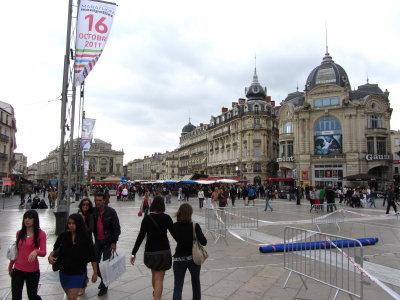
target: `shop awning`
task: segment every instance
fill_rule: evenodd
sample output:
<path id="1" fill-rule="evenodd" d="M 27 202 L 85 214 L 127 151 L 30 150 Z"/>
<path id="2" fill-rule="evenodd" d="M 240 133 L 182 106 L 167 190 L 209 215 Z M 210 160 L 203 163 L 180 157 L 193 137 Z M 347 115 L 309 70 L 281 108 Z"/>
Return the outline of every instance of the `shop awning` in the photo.
<path id="1" fill-rule="evenodd" d="M 271 177 L 269 178 L 265 178 L 264 181 L 278 181 L 289 182 L 293 182 L 294 180 L 293 178 L 279 177 Z"/>

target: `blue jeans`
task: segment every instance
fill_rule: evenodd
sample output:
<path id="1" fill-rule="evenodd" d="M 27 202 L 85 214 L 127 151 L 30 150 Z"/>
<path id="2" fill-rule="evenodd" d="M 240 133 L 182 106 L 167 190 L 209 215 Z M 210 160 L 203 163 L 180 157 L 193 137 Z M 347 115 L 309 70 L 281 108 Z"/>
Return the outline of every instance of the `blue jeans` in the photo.
<path id="1" fill-rule="evenodd" d="M 191 275 L 192 288 L 193 294 L 193 300 L 201 300 L 200 272 L 201 266 L 194 263 L 192 259 L 187 261 L 173 261 L 174 283 L 173 300 L 182 300 L 182 293 L 185 275 L 187 268 Z"/>
<path id="2" fill-rule="evenodd" d="M 270 199 L 268 198 L 266 198 L 265 201 L 265 207 L 264 211 L 267 211 L 268 207 L 272 210 L 271 211 L 272 213 L 273 209 L 269 203 Z"/>

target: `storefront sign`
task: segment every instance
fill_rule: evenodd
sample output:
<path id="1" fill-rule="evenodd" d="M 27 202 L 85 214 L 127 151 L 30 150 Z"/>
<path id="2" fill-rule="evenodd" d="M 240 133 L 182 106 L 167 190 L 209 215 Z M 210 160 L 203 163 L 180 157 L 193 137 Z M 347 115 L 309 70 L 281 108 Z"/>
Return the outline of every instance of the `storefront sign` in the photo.
<path id="1" fill-rule="evenodd" d="M 294 157 L 292 156 L 288 157 L 285 157 L 277 158 L 277 162 L 294 162 Z"/>
<path id="2" fill-rule="evenodd" d="M 387 154 L 388 155 L 374 154 L 368 154 L 366 155 L 366 159 L 367 161 L 380 160 L 390 160 L 392 159 L 391 155 Z"/>

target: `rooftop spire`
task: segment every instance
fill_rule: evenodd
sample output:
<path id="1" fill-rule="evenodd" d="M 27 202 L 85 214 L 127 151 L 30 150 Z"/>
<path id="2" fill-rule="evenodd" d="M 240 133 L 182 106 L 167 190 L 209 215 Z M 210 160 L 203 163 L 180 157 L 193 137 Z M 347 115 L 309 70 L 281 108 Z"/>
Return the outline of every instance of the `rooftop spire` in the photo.
<path id="1" fill-rule="evenodd" d="M 253 79 L 253 83 L 259 83 L 258 78 L 258 77 L 256 69 L 256 63 L 257 65 L 256 57 L 256 53 L 254 57 L 255 63 L 254 72 Z"/>
<path id="2" fill-rule="evenodd" d="M 328 41 L 327 24 L 325 20 L 325 32 L 326 38 L 325 36 L 326 42 L 325 40 L 326 44 L 326 51 L 325 55 L 323 59 L 323 63 L 326 62 L 333 62 L 332 58 L 329 53 L 328 48 Z"/>

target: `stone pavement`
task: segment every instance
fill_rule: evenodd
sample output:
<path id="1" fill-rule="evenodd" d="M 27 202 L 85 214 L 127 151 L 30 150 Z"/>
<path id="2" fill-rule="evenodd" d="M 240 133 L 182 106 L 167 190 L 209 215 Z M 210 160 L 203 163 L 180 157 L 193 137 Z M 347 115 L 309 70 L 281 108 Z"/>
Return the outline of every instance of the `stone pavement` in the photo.
<path id="1" fill-rule="evenodd" d="M 215 244 L 212 235 L 207 233 L 209 257 L 202 267 L 201 275 L 202 299 L 206 300 L 241 299 L 294 299 L 327 299 L 331 288 L 307 279 L 308 290 L 303 287 L 300 291 L 301 283 L 299 276 L 292 275 L 285 290 L 283 286 L 289 272 L 283 268 L 283 253 L 259 254 L 258 245 L 282 241 L 284 226 L 289 225 L 314 230 L 315 226 L 311 224 L 311 216 L 308 203 L 303 199 L 300 207 L 287 200 L 275 200 L 270 203 L 274 209 L 272 213 L 263 211 L 264 201 L 258 198 L 256 205 L 258 209 L 259 229 L 246 238 L 245 232 L 236 231 L 235 233 L 242 236 L 243 240 L 229 234 L 225 241 L 221 239 Z M 392 289 L 400 294 L 400 229 L 398 220 L 395 216 L 386 217 L 381 203 L 377 201 L 377 209 L 364 208 L 360 209 L 344 208 L 356 214 L 346 213 L 346 222 L 340 225 L 341 231 L 333 224 L 321 225 L 321 231 L 353 238 L 376 237 L 380 239 L 377 245 L 364 247 L 364 266 L 387 284 Z M 89 285 L 81 299 L 136 299 L 143 300 L 152 299 L 151 273 L 142 263 L 144 244 L 140 248 L 135 266 L 131 266 L 129 262 L 130 253 L 136 239 L 142 218 L 137 216 L 140 201 L 117 202 L 113 196 L 110 205 L 117 210 L 120 220 L 122 231 L 117 247 L 117 253 L 126 255 L 127 271 L 119 280 L 111 284 L 107 296 L 97 297 L 98 283 Z M 0 245 L 1 249 L 0 262 L 0 297 L 11 300 L 10 289 L 10 279 L 7 273 L 8 262 L 5 256 L 6 249 L 15 237 L 15 232 L 20 228 L 24 210 L 17 209 L 19 199 L 5 199 L 5 209 L 0 210 Z M 39 292 L 43 299 L 63 299 L 63 292 L 57 278 L 50 279 L 53 274 L 46 258 L 40 258 L 42 281 Z M 39 210 L 41 226 L 48 234 L 47 248 L 49 253 L 55 240 L 54 230 L 55 218 L 52 210 Z M 366 280 L 364 287 L 364 299 L 393 299 L 377 285 Z M 166 274 L 162 299 L 172 299 L 173 283 L 173 273 L 170 269 Z M 198 199 L 192 198 L 190 202 L 194 208 L 194 220 L 200 223 L 204 231 L 204 211 L 198 208 Z M 183 299 L 191 299 L 190 274 L 186 274 Z M 171 204 L 167 205 L 167 213 L 173 215 L 180 203 L 174 198 Z M 350 299 L 346 294 L 340 293 L 336 299 Z M 71 212 L 76 212 L 77 202 L 71 205 Z M 170 236 L 171 247 L 174 251 L 176 244 Z M 243 206 L 243 201 L 239 200 L 235 206 Z M 301 220 L 299 224 L 293 225 L 293 221 Z M 367 214 L 367 217 L 361 217 L 359 213 Z"/>

